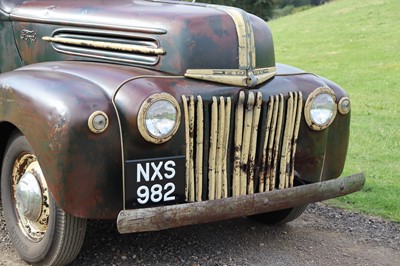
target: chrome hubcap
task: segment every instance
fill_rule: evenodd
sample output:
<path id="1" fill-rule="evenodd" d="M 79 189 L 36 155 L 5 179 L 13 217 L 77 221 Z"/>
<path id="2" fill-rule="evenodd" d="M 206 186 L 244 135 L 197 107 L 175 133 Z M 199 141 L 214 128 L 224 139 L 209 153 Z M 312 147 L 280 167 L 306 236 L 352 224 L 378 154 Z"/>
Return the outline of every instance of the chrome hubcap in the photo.
<path id="1" fill-rule="evenodd" d="M 40 186 L 35 176 L 32 173 L 28 172 L 22 176 L 17 185 L 16 192 L 16 198 L 17 208 L 20 214 L 24 216 L 29 220 L 35 222 L 39 219 L 41 213 L 42 207 L 42 194 Z"/>
<path id="2" fill-rule="evenodd" d="M 44 236 L 47 230 L 50 211 L 49 204 L 49 194 L 46 182 L 39 164 L 36 157 L 32 154 L 28 153 L 24 153 L 19 156 L 14 163 L 12 175 L 12 190 L 14 197 L 15 208 L 19 226 L 24 234 L 33 242 L 39 242 Z"/>

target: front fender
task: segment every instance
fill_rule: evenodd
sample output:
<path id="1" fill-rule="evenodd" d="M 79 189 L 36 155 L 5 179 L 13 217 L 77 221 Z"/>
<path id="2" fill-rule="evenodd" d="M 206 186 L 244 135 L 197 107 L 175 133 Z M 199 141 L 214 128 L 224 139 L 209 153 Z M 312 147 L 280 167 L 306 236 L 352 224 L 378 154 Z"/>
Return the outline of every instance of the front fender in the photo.
<path id="1" fill-rule="evenodd" d="M 56 63 L 28 67 L 0 75 L 0 121 L 11 123 L 23 133 L 30 143 L 38 158 L 50 190 L 57 204 L 65 211 L 73 215 L 86 218 L 115 218 L 122 207 L 122 169 L 120 137 L 117 117 L 111 100 L 104 84 L 95 83 L 84 77 L 88 66 L 76 64 L 75 68 L 78 73 L 81 68 L 83 74 L 79 76 L 62 71 L 62 63 L 55 68 Z M 109 116 L 109 127 L 105 132 L 98 134 L 91 132 L 88 126 L 88 118 L 94 111 L 103 111 Z M 118 84 L 120 80 L 106 84 L 109 88 Z M 95 76 L 92 72 L 91 80 Z M 72 62 L 69 67 L 74 67 Z"/>

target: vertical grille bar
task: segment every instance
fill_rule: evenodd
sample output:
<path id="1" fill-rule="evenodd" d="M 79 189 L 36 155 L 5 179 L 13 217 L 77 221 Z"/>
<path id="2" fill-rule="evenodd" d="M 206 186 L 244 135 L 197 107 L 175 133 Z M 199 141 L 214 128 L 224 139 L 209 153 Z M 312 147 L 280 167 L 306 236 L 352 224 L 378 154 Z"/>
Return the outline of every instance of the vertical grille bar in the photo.
<path id="1" fill-rule="evenodd" d="M 269 99 L 267 113 L 267 125 L 265 129 L 265 136 L 263 148 L 263 153 L 261 163 L 260 179 L 259 190 L 260 192 L 269 191 L 270 183 L 270 178 L 266 170 L 267 165 L 271 165 L 267 163 L 272 161 L 272 156 L 270 156 L 269 151 L 271 150 L 268 145 L 268 142 L 270 138 L 271 127 L 273 115 L 272 116 L 274 105 L 274 97 L 271 96 Z"/>
<path id="2" fill-rule="evenodd" d="M 289 179 L 287 173 L 287 168 L 288 160 L 290 157 L 291 151 L 290 149 L 293 131 L 293 127 L 292 120 L 294 121 L 293 116 L 294 103 L 293 100 L 293 95 L 291 92 L 289 98 L 287 102 L 286 119 L 286 123 L 284 131 L 284 135 L 283 139 L 281 155 L 280 160 L 280 169 L 279 184 L 279 188 L 282 189 L 288 187 Z"/>
<path id="3" fill-rule="evenodd" d="M 217 145 L 218 127 L 218 106 L 216 97 L 213 97 L 212 100 L 211 124 L 210 141 L 209 160 L 208 181 L 209 179 L 208 196 L 210 200 L 216 199 L 215 198 L 215 180 L 216 158 Z"/>
<path id="4" fill-rule="evenodd" d="M 189 142 L 190 150 L 189 155 L 190 153 L 190 161 L 189 192 L 189 199 L 190 201 L 194 201 L 195 197 L 195 193 L 194 174 L 194 157 L 193 159 L 194 151 L 194 135 L 195 115 L 195 108 L 194 97 L 192 96 L 190 97 L 189 108 L 189 134 L 190 138 Z"/>
<path id="5" fill-rule="evenodd" d="M 294 183 L 295 163 L 295 156 L 297 145 L 298 136 L 303 107 L 302 93 L 301 92 L 297 92 L 298 97 L 297 98 L 297 105 L 296 118 L 294 130 L 293 143 L 291 157 L 291 162 L 290 181 L 290 187 L 293 187 Z"/>
<path id="6" fill-rule="evenodd" d="M 226 102 L 225 111 L 225 116 L 226 114 L 225 121 L 225 126 L 224 124 L 225 132 L 223 142 L 223 153 L 222 174 L 222 197 L 224 198 L 228 197 L 228 190 L 229 192 L 228 183 L 227 163 L 228 161 L 228 148 L 229 140 L 231 113 L 231 99 L 232 98 L 228 97 Z"/>
<path id="7" fill-rule="evenodd" d="M 273 154 L 273 162 L 271 180 L 272 180 L 271 185 L 273 184 L 271 190 L 273 190 L 275 186 L 275 182 L 277 174 L 278 164 L 278 156 L 281 140 L 282 131 L 283 125 L 283 116 L 284 106 L 283 95 L 279 93 L 278 100 L 278 118 L 277 122 L 276 133 L 274 141 Z"/>
<path id="8" fill-rule="evenodd" d="M 240 180 L 240 195 L 245 195 L 247 191 L 247 175 L 249 154 L 251 134 L 253 113 L 254 105 L 254 95 L 251 91 L 248 95 L 247 105 L 245 106 L 244 121 L 243 135 L 242 144 L 242 148 L 240 166 L 241 171 Z"/>
<path id="9" fill-rule="evenodd" d="M 216 169 L 215 180 L 216 184 L 215 187 L 216 189 L 215 194 L 215 198 L 219 200 L 222 196 L 222 170 L 224 142 L 225 128 L 225 101 L 223 97 L 220 97 L 219 105 L 218 110 L 218 131 L 217 150 Z"/>
<path id="10" fill-rule="evenodd" d="M 265 130 L 265 137 L 263 147 L 263 153 L 261 163 L 262 161 L 261 167 L 259 183 L 259 192 L 269 191 L 270 183 L 270 179 L 267 175 L 266 177 L 266 172 L 267 158 L 269 162 L 270 155 L 269 157 L 267 147 L 268 144 L 271 128 L 272 119 L 273 117 L 274 97 L 271 96 L 269 102 L 268 101 L 267 114 L 267 119 L 266 123 L 267 123 Z"/>
<path id="11" fill-rule="evenodd" d="M 257 145 L 258 129 L 260 117 L 262 102 L 262 96 L 261 92 L 257 92 L 255 102 L 253 116 L 252 121 L 252 125 L 250 143 L 250 149 L 248 163 L 248 169 L 249 167 L 248 176 L 248 187 L 247 194 L 252 194 L 255 192 L 254 189 L 254 185 L 255 165 L 255 161 Z"/>
<path id="12" fill-rule="evenodd" d="M 242 137 L 243 131 L 242 133 L 243 125 L 243 116 L 244 100 L 245 96 L 243 91 L 241 91 L 239 95 L 239 97 L 236 109 L 235 116 L 236 119 L 234 140 L 234 147 L 235 151 L 234 156 L 234 165 L 233 182 L 233 186 L 232 188 L 233 192 L 233 196 L 237 196 L 240 195 L 240 173 L 241 161 L 242 141 Z"/>
<path id="13" fill-rule="evenodd" d="M 291 120 L 290 133 L 290 138 L 288 148 L 288 152 L 286 162 L 286 187 L 292 187 L 291 182 L 291 170 L 290 166 L 291 164 L 292 154 L 293 142 L 296 119 L 298 101 L 298 97 L 297 93 L 290 93 L 293 98 L 293 107 Z"/>
<path id="14" fill-rule="evenodd" d="M 275 136 L 276 129 L 279 109 L 278 108 L 279 104 L 278 100 L 279 100 L 278 96 L 270 96 L 272 102 L 273 100 L 272 118 L 272 122 L 271 131 L 269 137 L 268 143 L 267 168 L 268 166 L 266 179 L 268 179 L 269 187 L 266 191 L 269 191 L 274 189 L 275 185 L 275 181 L 272 175 L 273 175 L 273 152 Z"/>
<path id="15" fill-rule="evenodd" d="M 186 158 L 185 165 L 185 196 L 188 201 L 189 197 L 188 188 L 189 186 L 190 167 L 190 163 L 192 159 L 190 156 L 190 143 L 189 124 L 188 122 L 189 120 L 188 105 L 186 96 L 182 96 L 182 101 L 184 113 L 185 125 L 185 133 L 186 145 L 185 154 Z"/>
<path id="16" fill-rule="evenodd" d="M 193 97 L 182 96 L 185 124 L 186 152 L 186 177 L 185 196 L 188 201 L 202 201 L 203 194 L 209 200 L 273 190 L 277 187 L 281 189 L 293 186 L 294 178 L 295 156 L 303 106 L 303 100 L 301 92 L 290 92 L 286 101 L 282 94 L 270 96 L 268 101 L 263 103 L 263 97 L 261 92 L 247 92 L 247 98 L 242 90 L 239 95 L 235 109 L 233 113 L 231 97 L 213 97 L 210 105 L 204 104 L 201 96 Z M 234 123 L 233 142 L 229 141 L 230 132 L 232 123 Z M 229 155 L 229 143 L 235 145 L 231 155 Z M 208 180 L 202 178 L 207 167 Z M 262 108 L 264 113 L 262 121 L 260 121 Z M 207 163 L 202 159 L 208 155 Z M 262 126 L 262 133 L 258 128 Z M 229 172 L 228 165 L 232 167 Z M 204 156 L 203 152 L 207 152 Z"/>
<path id="17" fill-rule="evenodd" d="M 203 102 L 201 96 L 197 96 L 197 114 L 196 129 L 197 127 L 196 134 L 196 170 L 195 174 L 196 186 L 196 201 L 201 201 L 202 199 L 203 183 L 203 153 L 204 123 L 204 119 L 203 115 L 204 111 L 203 106 Z"/>

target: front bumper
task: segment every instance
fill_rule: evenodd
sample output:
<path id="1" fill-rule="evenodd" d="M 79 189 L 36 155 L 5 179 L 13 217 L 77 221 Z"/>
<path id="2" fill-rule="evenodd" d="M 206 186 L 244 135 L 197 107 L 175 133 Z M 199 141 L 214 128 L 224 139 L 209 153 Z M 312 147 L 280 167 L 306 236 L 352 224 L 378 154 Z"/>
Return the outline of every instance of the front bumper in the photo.
<path id="1" fill-rule="evenodd" d="M 284 209 L 346 195 L 361 190 L 365 182 L 365 177 L 363 173 L 359 173 L 347 177 L 285 189 L 247 195 L 236 197 L 199 202 L 157 207 L 131 210 L 124 210 L 119 213 L 117 220 L 117 227 L 120 234 L 137 232 L 152 231 L 203 223 L 225 220 L 234 218 Z"/>

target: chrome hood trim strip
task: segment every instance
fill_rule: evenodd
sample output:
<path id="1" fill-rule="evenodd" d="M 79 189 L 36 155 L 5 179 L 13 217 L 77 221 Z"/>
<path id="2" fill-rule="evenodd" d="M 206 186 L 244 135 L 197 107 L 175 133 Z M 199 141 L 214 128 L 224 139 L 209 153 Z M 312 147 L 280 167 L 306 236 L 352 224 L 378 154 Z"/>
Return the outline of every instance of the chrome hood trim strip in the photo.
<path id="1" fill-rule="evenodd" d="M 276 66 L 255 69 L 256 65 L 256 54 L 254 34 L 249 15 L 244 11 L 238 8 L 213 5 L 208 5 L 207 7 L 218 9 L 226 13 L 231 17 L 235 24 L 238 37 L 238 69 L 188 69 L 185 74 L 186 77 L 203 80 L 232 85 L 240 86 L 253 87 L 262 83 L 275 76 L 276 74 Z"/>

